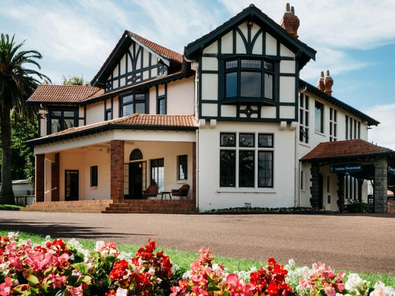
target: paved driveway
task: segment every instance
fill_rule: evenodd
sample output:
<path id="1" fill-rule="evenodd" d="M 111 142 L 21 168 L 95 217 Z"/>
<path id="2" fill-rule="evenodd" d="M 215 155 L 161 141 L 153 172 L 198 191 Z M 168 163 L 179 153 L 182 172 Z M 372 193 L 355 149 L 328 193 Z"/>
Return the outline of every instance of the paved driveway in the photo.
<path id="1" fill-rule="evenodd" d="M 210 247 L 214 254 L 230 257 L 255 259 L 265 261 L 271 256 L 281 263 L 285 263 L 292 257 L 298 265 L 310 265 L 315 262 L 321 261 L 336 269 L 343 269 L 359 272 L 382 272 L 395 274 L 395 217 L 381 215 L 176 215 L 154 214 L 83 214 L 61 213 L 19 212 L 0 211 L 0 230 L 16 230 L 45 235 L 49 235 L 53 238 L 73 238 L 96 240 L 112 240 L 119 243 L 128 243 L 142 246 L 151 238 L 157 241 L 158 246 L 196 252 L 201 246 Z"/>

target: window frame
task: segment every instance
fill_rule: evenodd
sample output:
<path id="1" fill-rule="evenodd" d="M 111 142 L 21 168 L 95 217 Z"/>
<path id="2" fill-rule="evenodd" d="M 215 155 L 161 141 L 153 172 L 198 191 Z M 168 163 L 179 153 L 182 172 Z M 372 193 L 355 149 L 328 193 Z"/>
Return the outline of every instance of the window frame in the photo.
<path id="1" fill-rule="evenodd" d="M 143 92 L 135 92 L 133 93 L 127 93 L 120 96 L 119 101 L 119 117 L 129 116 L 130 115 L 138 113 L 142 114 L 146 114 L 147 112 L 147 94 Z M 136 105 L 140 104 L 143 103 L 144 107 L 144 112 L 136 112 Z M 132 106 L 132 112 L 129 114 L 124 115 L 128 112 L 124 112 L 124 107 L 128 107 L 126 106 Z M 144 99 L 136 99 L 137 96 L 144 96 Z M 131 98 L 131 100 L 125 103 L 125 98 Z"/>
<path id="2" fill-rule="evenodd" d="M 250 102 L 257 103 L 257 102 L 272 105 L 277 101 L 278 95 L 276 91 L 276 87 L 278 84 L 278 62 L 272 59 L 252 56 L 233 56 L 224 58 L 222 62 L 223 75 L 221 79 L 223 86 L 223 90 L 222 103 L 231 103 L 242 102 L 246 103 Z M 247 90 L 243 88 L 243 73 L 259 73 L 260 87 L 260 95 L 243 95 L 243 92 Z M 235 80 L 235 89 L 232 90 L 232 95 L 228 95 L 228 92 L 231 91 L 228 87 L 229 82 L 228 78 L 232 74 L 234 74 L 233 80 Z M 266 90 L 266 82 L 268 78 L 266 75 L 270 75 L 271 79 L 270 85 L 271 83 L 270 95 L 267 95 Z M 256 62 L 260 63 L 259 67 L 256 67 Z M 267 65 L 271 65 L 271 69 L 265 67 Z M 250 86 L 249 89 L 253 89 Z M 255 80 L 251 77 L 252 80 Z"/>
<path id="3" fill-rule="evenodd" d="M 98 166 L 96 165 L 92 166 L 90 166 L 90 186 L 91 188 L 95 188 L 98 187 Z"/>
<path id="4" fill-rule="evenodd" d="M 164 158 L 158 158 L 156 159 L 151 159 L 150 162 L 150 166 L 151 180 L 152 184 L 150 185 L 154 185 L 154 184 L 158 186 L 158 192 L 163 192 L 164 190 L 164 163 Z"/>
<path id="5" fill-rule="evenodd" d="M 309 96 L 302 93 L 300 94 L 299 103 L 299 142 L 306 144 L 310 144 L 309 143 L 310 119 L 309 118 L 310 113 L 309 104 Z"/>
<path id="6" fill-rule="evenodd" d="M 188 180 L 188 155 L 186 154 L 182 154 L 184 155 L 178 155 L 177 158 L 177 180 L 179 181 L 184 180 Z M 182 158 L 186 158 L 185 159 L 182 164 L 181 162 Z M 183 176 L 181 176 L 181 168 L 183 171 Z M 182 169 L 181 165 L 184 165 L 184 168 Z"/>
<path id="7" fill-rule="evenodd" d="M 317 132 L 323 134 L 324 132 L 324 104 L 318 101 L 315 101 L 314 113 L 315 115 L 315 122 L 314 126 L 315 128 L 315 132 Z M 317 118 L 317 114 L 318 110 L 320 111 L 319 114 L 319 119 Z M 316 124 L 319 123 L 319 125 Z M 318 108 L 319 107 L 321 108 Z"/>
<path id="8" fill-rule="evenodd" d="M 47 134 L 51 134 L 59 132 L 72 127 L 78 127 L 78 108 L 64 107 L 62 108 L 51 108 L 48 110 L 47 129 Z M 55 131 L 52 131 L 52 120 L 54 119 L 58 119 L 59 121 L 59 130 Z M 64 120 L 66 119 L 72 119 L 73 121 L 73 126 L 65 128 Z M 75 116 L 65 116 L 64 112 L 73 112 Z M 60 115 L 53 115 L 53 112 L 60 112 Z"/>

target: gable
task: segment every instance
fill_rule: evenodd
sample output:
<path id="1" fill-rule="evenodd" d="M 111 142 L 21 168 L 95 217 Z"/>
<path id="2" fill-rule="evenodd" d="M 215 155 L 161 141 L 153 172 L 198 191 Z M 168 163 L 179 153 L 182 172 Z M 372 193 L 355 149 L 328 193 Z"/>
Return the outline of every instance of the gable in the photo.
<path id="1" fill-rule="evenodd" d="M 105 88 L 106 92 L 129 86 L 173 73 L 181 69 L 183 59 L 182 55 L 154 43 L 136 34 L 126 30 L 114 49 L 92 81 L 92 85 L 99 85 Z"/>

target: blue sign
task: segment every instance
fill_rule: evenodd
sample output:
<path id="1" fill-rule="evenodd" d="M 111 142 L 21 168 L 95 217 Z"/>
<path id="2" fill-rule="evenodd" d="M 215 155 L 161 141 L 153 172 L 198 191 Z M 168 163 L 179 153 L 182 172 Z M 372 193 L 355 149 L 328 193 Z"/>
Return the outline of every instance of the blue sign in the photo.
<path id="1" fill-rule="evenodd" d="M 344 164 L 340 165 L 330 166 L 330 173 L 342 174 L 359 172 L 362 171 L 362 165 L 360 164 L 355 163 L 353 164 Z"/>

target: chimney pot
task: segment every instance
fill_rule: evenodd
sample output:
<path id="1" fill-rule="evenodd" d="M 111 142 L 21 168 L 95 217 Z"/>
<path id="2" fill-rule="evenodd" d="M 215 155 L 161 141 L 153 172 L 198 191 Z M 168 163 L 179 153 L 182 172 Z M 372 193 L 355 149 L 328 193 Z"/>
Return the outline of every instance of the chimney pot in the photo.
<path id="1" fill-rule="evenodd" d="M 330 75 L 330 71 L 328 70 L 327 69 L 325 80 L 324 78 L 325 89 L 325 93 L 331 96 L 332 96 L 332 87 L 334 83 L 334 81 Z"/>
<path id="2" fill-rule="evenodd" d="M 321 90 L 321 91 L 325 91 L 324 75 L 324 71 L 321 71 L 321 75 L 317 83 L 317 88 Z"/>
<path id="3" fill-rule="evenodd" d="M 286 10 L 281 21 L 281 27 L 286 30 L 288 34 L 295 38 L 298 38 L 297 31 L 299 27 L 300 23 L 299 19 L 294 13 L 294 7 L 291 8 L 289 3 L 287 3 L 286 6 Z"/>

